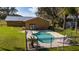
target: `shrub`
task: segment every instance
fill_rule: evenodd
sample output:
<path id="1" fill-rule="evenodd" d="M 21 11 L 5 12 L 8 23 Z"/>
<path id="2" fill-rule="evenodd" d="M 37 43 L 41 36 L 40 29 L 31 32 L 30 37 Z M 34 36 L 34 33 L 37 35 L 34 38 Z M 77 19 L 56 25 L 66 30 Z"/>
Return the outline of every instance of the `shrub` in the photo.
<path id="1" fill-rule="evenodd" d="M 48 29 L 50 30 L 54 30 L 54 27 L 53 26 L 49 26 Z"/>
<path id="2" fill-rule="evenodd" d="M 68 41 L 70 42 L 70 45 L 77 45 L 78 43 L 78 41 L 77 41 L 73 39 L 73 40 Z"/>

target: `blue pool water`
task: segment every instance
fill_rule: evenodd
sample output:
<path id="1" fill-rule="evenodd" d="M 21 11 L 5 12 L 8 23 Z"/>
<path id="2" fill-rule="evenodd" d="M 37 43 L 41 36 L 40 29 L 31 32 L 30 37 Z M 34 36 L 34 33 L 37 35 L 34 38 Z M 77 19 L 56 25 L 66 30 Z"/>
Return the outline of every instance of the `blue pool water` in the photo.
<path id="1" fill-rule="evenodd" d="M 37 37 L 38 41 L 42 42 L 43 43 L 50 43 L 54 40 L 54 36 L 51 35 L 51 34 L 43 32 L 39 32 L 32 35 L 35 35 Z"/>

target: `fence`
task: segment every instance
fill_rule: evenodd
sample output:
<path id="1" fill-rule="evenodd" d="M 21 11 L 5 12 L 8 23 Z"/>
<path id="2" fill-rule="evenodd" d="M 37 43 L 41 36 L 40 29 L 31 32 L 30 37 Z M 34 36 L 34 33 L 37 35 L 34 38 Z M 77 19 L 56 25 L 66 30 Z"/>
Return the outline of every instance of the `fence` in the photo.
<path id="1" fill-rule="evenodd" d="M 65 51 L 66 50 L 69 51 L 69 50 L 78 50 L 78 48 L 76 49 L 75 46 L 78 46 L 79 45 L 79 36 L 69 36 L 69 37 L 55 37 L 54 39 L 51 38 L 51 39 L 49 40 L 47 38 L 42 38 L 45 39 L 45 41 L 47 40 L 48 41 L 48 43 L 45 42 L 41 42 L 39 39 L 34 40 L 33 38 L 32 40 L 28 41 L 31 44 L 31 47 L 30 50 L 38 50 L 38 51 L 41 50 L 41 51 L 45 51 L 45 50 L 47 51 L 47 50 L 53 50 L 53 51 Z M 32 47 L 33 45 L 34 47 Z M 50 42 L 49 41 L 50 41 Z M 74 47 L 73 46 L 74 46 Z M 69 48 L 68 48 L 69 47 Z M 29 49 L 28 50 L 29 50 Z"/>

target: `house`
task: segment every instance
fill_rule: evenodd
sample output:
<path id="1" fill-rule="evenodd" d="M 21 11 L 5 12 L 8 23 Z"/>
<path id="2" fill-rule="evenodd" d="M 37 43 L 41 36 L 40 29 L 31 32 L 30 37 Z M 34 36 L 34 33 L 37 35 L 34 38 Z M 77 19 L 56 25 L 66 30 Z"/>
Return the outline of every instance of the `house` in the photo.
<path id="1" fill-rule="evenodd" d="M 12 26 L 17 27 L 21 27 L 25 26 L 24 20 L 25 21 L 31 19 L 32 19 L 32 17 L 28 17 L 16 16 L 7 16 L 5 20 L 7 22 L 7 26 Z"/>
<path id="2" fill-rule="evenodd" d="M 26 29 L 48 29 L 49 25 L 49 22 L 39 17 L 28 17 L 16 16 L 7 16 L 5 20 L 7 22 L 7 26 L 22 27 L 26 27 Z"/>

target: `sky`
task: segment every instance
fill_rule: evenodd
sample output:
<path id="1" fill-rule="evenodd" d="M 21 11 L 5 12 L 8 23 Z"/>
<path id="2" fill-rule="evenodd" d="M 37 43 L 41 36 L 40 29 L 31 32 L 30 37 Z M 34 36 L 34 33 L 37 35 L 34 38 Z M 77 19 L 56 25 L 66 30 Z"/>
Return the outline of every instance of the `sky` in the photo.
<path id="1" fill-rule="evenodd" d="M 18 10 L 17 14 L 19 14 L 23 16 L 25 16 L 36 17 L 36 14 L 35 13 L 37 12 L 37 8 L 35 7 L 16 7 L 17 11 Z"/>

